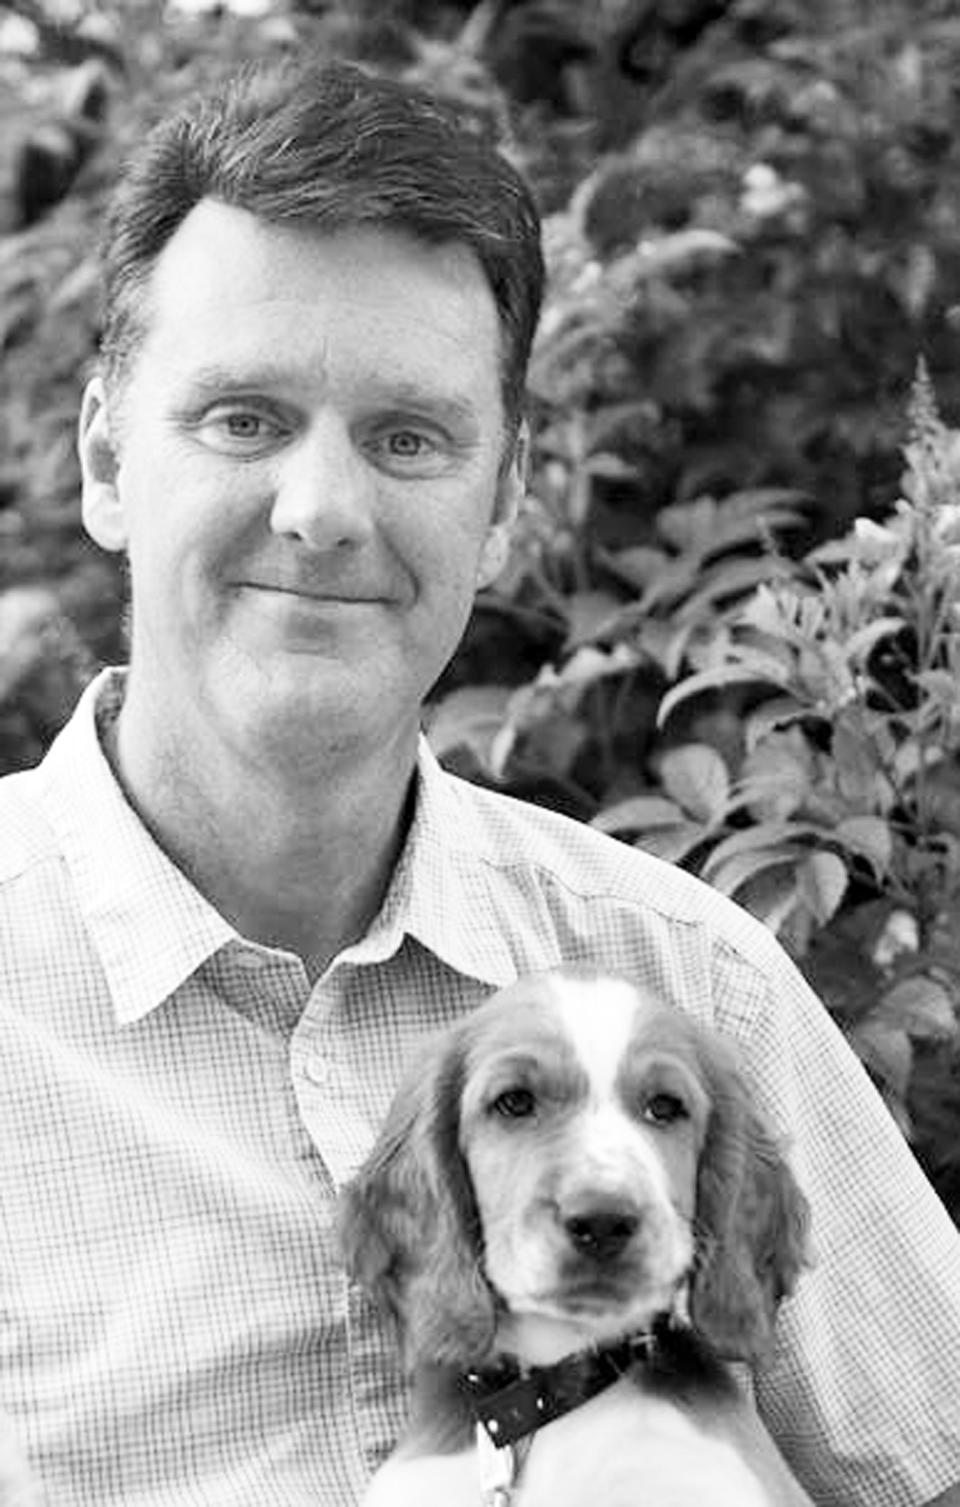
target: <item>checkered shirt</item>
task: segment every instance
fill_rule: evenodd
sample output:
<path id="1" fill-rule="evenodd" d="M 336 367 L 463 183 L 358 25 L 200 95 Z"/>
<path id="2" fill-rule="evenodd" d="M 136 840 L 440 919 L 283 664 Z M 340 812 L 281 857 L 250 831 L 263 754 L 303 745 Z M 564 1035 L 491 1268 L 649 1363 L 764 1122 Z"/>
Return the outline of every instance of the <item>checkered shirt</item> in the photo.
<path id="1" fill-rule="evenodd" d="M 755 1380 L 759 1406 L 788 1459 L 819 1504 L 917 1507 L 960 1478 L 960 1241 L 862 1070 L 822 1008 L 765 929 L 699 881 L 584 826 L 452 778 L 422 748 L 413 825 L 383 907 L 363 940 L 343 951 L 312 989 L 299 959 L 240 937 L 157 847 L 124 800 L 98 744 L 95 709 L 119 698 L 120 676 L 109 671 L 91 686 L 41 766 L 0 783 L 0 1410 L 23 1444 L 52 1505 L 67 1507 L 352 1507 L 403 1423 L 403 1391 L 391 1340 L 338 1267 L 331 1230 L 336 1194 L 369 1149 L 404 1061 L 421 1041 L 521 974 L 568 962 L 628 973 L 739 1042 L 757 1096 L 790 1142 L 796 1172 L 812 1203 L 817 1261 L 781 1314 L 776 1351 Z"/>

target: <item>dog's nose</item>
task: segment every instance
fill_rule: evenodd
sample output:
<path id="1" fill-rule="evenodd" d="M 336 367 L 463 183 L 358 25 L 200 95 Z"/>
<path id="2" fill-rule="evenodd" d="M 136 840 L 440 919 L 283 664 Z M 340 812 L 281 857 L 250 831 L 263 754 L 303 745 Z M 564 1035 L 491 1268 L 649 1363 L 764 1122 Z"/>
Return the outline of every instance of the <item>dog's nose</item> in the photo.
<path id="1" fill-rule="evenodd" d="M 563 1222 L 569 1239 L 578 1252 L 599 1261 L 610 1260 L 620 1254 L 632 1238 L 639 1224 L 638 1215 L 632 1207 L 619 1204 L 604 1204 L 584 1209 L 568 1215 Z"/>

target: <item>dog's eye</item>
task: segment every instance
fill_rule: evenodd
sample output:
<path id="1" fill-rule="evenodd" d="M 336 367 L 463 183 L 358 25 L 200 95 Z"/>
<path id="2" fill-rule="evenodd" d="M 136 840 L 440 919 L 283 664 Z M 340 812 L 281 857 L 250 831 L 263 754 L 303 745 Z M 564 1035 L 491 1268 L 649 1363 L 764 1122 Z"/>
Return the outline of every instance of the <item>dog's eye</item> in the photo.
<path id="1" fill-rule="evenodd" d="M 677 1096 L 663 1091 L 653 1095 L 646 1102 L 643 1108 L 643 1117 L 656 1125 L 668 1125 L 689 1117 L 685 1103 Z"/>
<path id="2" fill-rule="evenodd" d="M 505 1118 L 516 1119 L 530 1117 L 534 1112 L 536 1103 L 534 1095 L 528 1088 L 513 1088 L 502 1092 L 493 1102 L 491 1107 L 496 1114 Z"/>

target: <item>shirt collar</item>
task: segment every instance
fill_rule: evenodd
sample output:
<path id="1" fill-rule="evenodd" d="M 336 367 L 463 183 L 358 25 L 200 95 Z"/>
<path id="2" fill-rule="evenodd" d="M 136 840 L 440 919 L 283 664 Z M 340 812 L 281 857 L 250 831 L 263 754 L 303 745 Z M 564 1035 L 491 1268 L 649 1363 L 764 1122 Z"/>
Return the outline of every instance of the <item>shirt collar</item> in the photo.
<path id="1" fill-rule="evenodd" d="M 416 802 L 410 831 L 378 922 L 389 929 L 396 944 L 405 933 L 457 972 L 497 989 L 513 982 L 531 967 L 545 967 L 543 960 L 517 956 L 524 950 L 518 939 L 517 917 L 510 918 L 509 886 L 489 851 L 489 841 L 475 806 L 463 797 L 463 784 L 442 769 L 425 738 L 421 737 L 418 755 Z"/>
<path id="2" fill-rule="evenodd" d="M 103 966 L 119 1023 L 137 1021 L 168 999 L 196 970 L 226 944 L 243 939 L 160 848 L 126 800 L 101 746 L 98 725 L 120 707 L 126 672 L 110 668 L 100 673 L 84 692 L 70 721 L 55 740 L 38 771 L 43 809 L 72 876 L 80 908 Z M 342 955 L 344 961 L 375 962 L 394 954 L 408 934 L 455 970 L 495 988 L 514 981 L 520 972 L 493 875 L 471 861 L 483 841 L 451 780 L 421 738 L 413 822 L 386 897 L 366 936 Z"/>
<path id="3" fill-rule="evenodd" d="M 135 1022 L 164 1001 L 236 932 L 196 889 L 154 841 L 125 798 L 102 749 L 96 721 L 120 705 L 125 672 L 106 669 L 86 688 L 72 717 L 52 745 L 38 771 L 43 809 L 71 874 L 80 909 L 105 972 L 119 1023 Z"/>

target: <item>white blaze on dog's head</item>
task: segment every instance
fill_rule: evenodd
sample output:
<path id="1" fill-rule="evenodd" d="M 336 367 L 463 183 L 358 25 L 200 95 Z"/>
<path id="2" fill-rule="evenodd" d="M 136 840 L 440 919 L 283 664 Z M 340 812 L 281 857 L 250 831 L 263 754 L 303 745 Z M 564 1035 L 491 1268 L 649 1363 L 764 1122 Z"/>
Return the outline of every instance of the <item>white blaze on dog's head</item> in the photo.
<path id="1" fill-rule="evenodd" d="M 711 1108 L 693 1040 L 678 1012 L 652 1000 L 623 980 L 565 973 L 527 979 L 499 995 L 495 1010 L 480 1009 L 469 1024 L 459 1138 L 483 1227 L 485 1275 L 511 1315 L 571 1322 L 588 1339 L 603 1340 L 638 1328 L 669 1308 L 693 1260 L 697 1165 Z"/>

